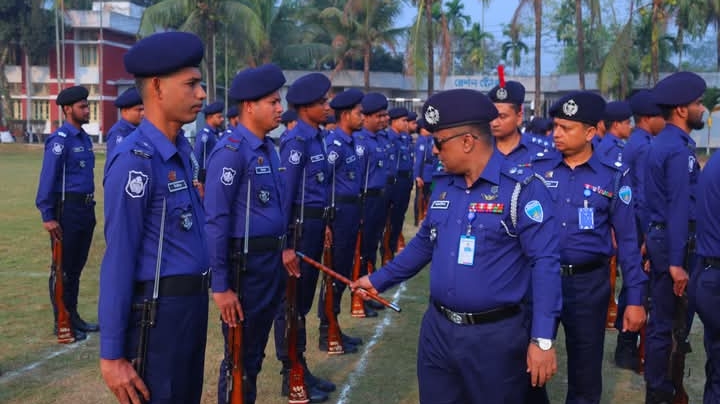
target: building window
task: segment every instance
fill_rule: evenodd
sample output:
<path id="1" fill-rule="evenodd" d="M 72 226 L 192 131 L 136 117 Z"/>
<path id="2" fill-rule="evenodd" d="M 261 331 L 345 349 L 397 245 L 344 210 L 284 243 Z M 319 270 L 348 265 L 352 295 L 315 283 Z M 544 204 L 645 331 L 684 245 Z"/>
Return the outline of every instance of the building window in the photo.
<path id="1" fill-rule="evenodd" d="M 32 100 L 31 103 L 31 119 L 36 120 L 49 120 L 49 108 L 50 108 L 48 100 Z"/>
<path id="2" fill-rule="evenodd" d="M 95 30 L 77 30 L 76 32 L 75 39 L 81 41 L 97 41 L 99 37 L 99 31 Z"/>
<path id="3" fill-rule="evenodd" d="M 22 93 L 22 84 L 20 83 L 9 83 L 8 87 L 10 96 L 11 95 L 21 95 Z"/>
<path id="4" fill-rule="evenodd" d="M 99 102 L 95 101 L 89 101 L 88 104 L 90 114 L 89 118 L 90 122 L 99 122 Z"/>
<path id="5" fill-rule="evenodd" d="M 79 45 L 79 51 L 80 57 L 79 64 L 82 66 L 98 66 L 98 50 L 96 45 Z"/>
<path id="6" fill-rule="evenodd" d="M 98 85 L 96 84 L 80 84 L 88 90 L 90 96 L 99 95 L 98 89 Z"/>
<path id="7" fill-rule="evenodd" d="M 49 53 L 42 53 L 31 58 L 31 64 L 34 66 L 48 66 L 49 64 Z"/>
<path id="8" fill-rule="evenodd" d="M 49 93 L 49 89 L 47 84 L 45 83 L 33 83 L 32 86 L 32 95 L 48 95 Z"/>
<path id="9" fill-rule="evenodd" d="M 23 119 L 22 114 L 22 107 L 21 100 L 11 100 L 10 103 L 11 119 L 16 120 L 21 120 Z"/>

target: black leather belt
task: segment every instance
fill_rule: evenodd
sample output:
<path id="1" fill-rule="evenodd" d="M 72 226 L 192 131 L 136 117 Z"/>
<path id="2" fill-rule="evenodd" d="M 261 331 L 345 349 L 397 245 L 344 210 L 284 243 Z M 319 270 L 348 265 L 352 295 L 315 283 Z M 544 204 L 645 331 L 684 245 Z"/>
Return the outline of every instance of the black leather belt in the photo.
<path id="1" fill-rule="evenodd" d="M 305 206 L 303 210 L 304 219 L 324 219 L 327 213 L 327 209 L 324 207 L 319 207 Z M 299 217 L 301 209 L 299 205 L 294 205 L 293 209 L 294 215 L 293 217 Z"/>
<path id="2" fill-rule="evenodd" d="M 703 266 L 706 267 L 710 267 L 720 269 L 720 258 L 716 257 L 707 257 L 703 258 Z"/>
<path id="3" fill-rule="evenodd" d="M 650 225 L 650 229 L 653 230 L 665 230 L 666 228 L 666 223 L 662 222 L 651 222 Z M 692 233 L 696 232 L 696 221 L 693 220 L 688 222 L 688 231 Z"/>
<path id="4" fill-rule="evenodd" d="M 412 171 L 408 170 L 399 170 L 397 174 L 398 177 L 405 178 L 412 178 Z"/>
<path id="5" fill-rule="evenodd" d="M 336 195 L 335 200 L 336 198 L 336 203 L 340 203 L 353 204 L 359 203 L 360 199 L 360 195 Z"/>
<path id="6" fill-rule="evenodd" d="M 608 260 L 598 260 L 590 262 L 576 265 L 574 264 L 561 264 L 561 276 L 570 276 L 578 274 L 587 273 L 602 268 L 608 264 Z"/>
<path id="7" fill-rule="evenodd" d="M 386 185 L 393 185 L 397 182 L 397 178 L 394 176 L 388 176 L 386 179 Z"/>
<path id="8" fill-rule="evenodd" d="M 250 237 L 248 241 L 248 254 L 257 254 L 271 252 L 282 251 L 285 246 L 285 235 L 278 237 L 268 236 Z M 243 252 L 244 248 L 244 238 L 232 238 L 231 242 L 233 250 L 239 252 Z"/>
<path id="9" fill-rule="evenodd" d="M 476 313 L 465 313 L 453 311 L 434 301 L 432 302 L 434 307 L 445 317 L 450 321 L 459 325 L 471 325 L 489 323 L 495 322 L 509 318 L 518 314 L 521 312 L 520 305 L 511 305 Z"/>
<path id="10" fill-rule="evenodd" d="M 193 296 L 207 294 L 210 286 L 210 278 L 209 273 L 198 275 L 181 275 L 169 276 L 161 278 L 159 282 L 159 296 L 165 297 L 172 296 Z M 154 281 L 146 281 L 142 282 L 135 282 L 134 287 L 134 296 L 152 296 L 154 287 Z"/>
<path id="11" fill-rule="evenodd" d="M 366 190 L 366 197 L 379 197 L 384 195 L 384 188 L 371 188 Z"/>
<path id="12" fill-rule="evenodd" d="M 64 197 L 66 202 L 75 202 L 87 204 L 91 204 L 94 200 L 94 194 L 92 193 L 85 194 L 85 193 L 66 192 Z M 60 195 L 61 199 L 62 197 L 61 193 Z"/>

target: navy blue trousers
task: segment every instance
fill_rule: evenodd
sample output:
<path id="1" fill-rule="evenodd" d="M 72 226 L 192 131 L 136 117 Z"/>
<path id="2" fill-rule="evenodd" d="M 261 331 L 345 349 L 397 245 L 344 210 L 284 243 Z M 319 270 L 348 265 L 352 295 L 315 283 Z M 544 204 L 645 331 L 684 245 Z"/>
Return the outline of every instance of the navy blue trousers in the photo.
<path id="1" fill-rule="evenodd" d="M 398 239 L 402 231 L 405 215 L 409 205 L 410 195 L 413 184 L 413 179 L 405 177 L 398 177 L 396 183 L 392 186 L 392 190 L 389 197 L 390 207 L 390 233 L 389 242 L 391 250 L 394 254 L 397 250 Z"/>
<path id="2" fill-rule="evenodd" d="M 383 196 L 367 197 L 363 214 L 364 221 L 362 247 L 362 256 L 374 266 L 377 258 L 377 252 L 387 217 L 387 199 Z M 361 276 L 367 273 L 366 268 L 361 268 Z"/>
<path id="3" fill-rule="evenodd" d="M 157 306 L 157 318 L 155 327 L 149 329 L 144 382 L 149 389 L 151 398 L 149 404 L 200 404 L 203 388 L 204 365 L 208 318 L 208 294 L 198 296 L 160 297 Z M 139 340 L 139 326 L 141 315 L 140 311 L 133 311 L 131 316 L 125 342 L 126 356 L 130 361 L 137 357 L 137 347 Z M 133 298 L 133 303 L 142 303 L 146 297 Z"/>
<path id="4" fill-rule="evenodd" d="M 705 267 L 700 261 L 694 271 L 694 280 L 692 284 L 692 288 L 689 292 L 689 297 L 693 302 L 697 312 L 704 325 L 704 344 L 707 357 L 705 367 L 706 380 L 704 389 L 703 404 L 714 404 L 720 402 L 720 313 L 717 309 L 720 305 L 720 267 Z"/>

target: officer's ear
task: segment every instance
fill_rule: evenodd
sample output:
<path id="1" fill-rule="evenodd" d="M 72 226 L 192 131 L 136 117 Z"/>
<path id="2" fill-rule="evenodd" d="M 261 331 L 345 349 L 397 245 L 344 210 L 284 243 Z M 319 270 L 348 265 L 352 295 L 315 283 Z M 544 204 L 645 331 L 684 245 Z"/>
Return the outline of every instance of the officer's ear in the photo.
<path id="1" fill-rule="evenodd" d="M 597 133 L 597 126 L 593 125 L 585 124 L 582 125 L 585 127 L 585 140 L 590 143 Z"/>

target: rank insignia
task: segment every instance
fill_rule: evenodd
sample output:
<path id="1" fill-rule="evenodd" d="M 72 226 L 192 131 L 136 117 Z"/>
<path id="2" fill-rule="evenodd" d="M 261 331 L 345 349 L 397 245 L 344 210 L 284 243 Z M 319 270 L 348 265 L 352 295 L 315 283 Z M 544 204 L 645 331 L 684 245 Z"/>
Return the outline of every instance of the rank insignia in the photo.
<path id="1" fill-rule="evenodd" d="M 483 193 L 481 194 L 484 200 L 488 201 L 492 201 L 496 199 L 497 199 L 498 195 L 496 194 L 487 194 Z"/>
<path id="2" fill-rule="evenodd" d="M 504 209 L 504 203 L 470 203 L 468 212 L 481 213 L 503 213 Z"/>
<path id="3" fill-rule="evenodd" d="M 261 156 L 260 155 L 257 159 L 257 163 L 258 165 L 262 165 L 264 161 L 264 158 Z"/>
<path id="4" fill-rule="evenodd" d="M 544 175 L 544 177 L 549 179 L 553 178 L 554 172 L 552 171 L 547 171 Z"/>
<path id="5" fill-rule="evenodd" d="M 447 192 L 442 192 L 439 197 L 440 200 L 445 200 L 447 195 Z"/>
<path id="6" fill-rule="evenodd" d="M 168 174 L 168 180 L 171 181 L 176 181 L 176 172 L 174 170 L 170 170 Z"/>

